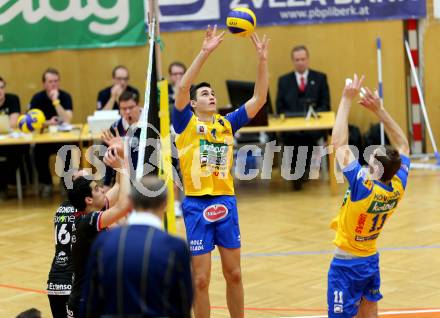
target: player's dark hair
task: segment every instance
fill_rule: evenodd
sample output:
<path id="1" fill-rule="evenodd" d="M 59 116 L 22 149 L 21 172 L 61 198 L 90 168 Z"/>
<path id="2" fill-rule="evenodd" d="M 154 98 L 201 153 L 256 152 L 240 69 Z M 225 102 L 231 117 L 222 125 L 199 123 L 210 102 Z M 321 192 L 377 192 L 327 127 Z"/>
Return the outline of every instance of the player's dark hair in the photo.
<path id="1" fill-rule="evenodd" d="M 131 186 L 131 190 L 130 194 L 134 209 L 140 211 L 149 211 L 154 210 L 162 206 L 166 202 L 167 198 L 167 192 L 165 182 L 161 179 L 156 176 L 149 175 L 151 176 L 144 176 L 141 181 L 141 182 L 136 185 L 133 183 Z"/>
<path id="2" fill-rule="evenodd" d="M 390 181 L 400 168 L 401 166 L 401 160 L 399 152 L 392 146 L 388 145 L 384 145 L 385 152 L 379 152 L 374 155 L 374 158 L 381 163 L 384 169 L 383 173 L 380 179 L 380 181 L 385 183 Z"/>
<path id="3" fill-rule="evenodd" d="M 174 66 L 180 67 L 183 68 L 184 72 L 185 73 L 187 69 L 186 68 L 186 67 L 182 62 L 176 61 L 174 62 L 173 62 L 169 65 L 168 70 L 169 75 L 171 75 L 171 71 Z"/>
<path id="4" fill-rule="evenodd" d="M 31 308 L 17 315 L 16 318 L 42 318 L 41 313 L 38 309 L 34 308 Z"/>
<path id="5" fill-rule="evenodd" d="M 44 83 L 46 79 L 46 75 L 48 74 L 57 75 L 59 78 L 60 76 L 59 71 L 57 69 L 50 67 L 48 68 L 44 71 L 44 72 L 42 76 L 42 82 Z"/>
<path id="6" fill-rule="evenodd" d="M 3 82 L 4 84 L 4 86 L 6 86 L 6 82 L 0 75 L 0 82 Z"/>
<path id="7" fill-rule="evenodd" d="M 119 103 L 124 101 L 128 101 L 131 100 L 135 101 L 136 105 L 139 103 L 139 95 L 133 92 L 131 92 L 126 90 L 120 95 L 119 99 Z"/>
<path id="8" fill-rule="evenodd" d="M 119 69 L 123 69 L 127 71 L 128 74 L 128 70 L 127 67 L 126 67 L 122 65 L 117 65 L 119 66 L 114 67 L 112 71 L 112 77 L 114 78 L 116 75 L 116 71 Z"/>
<path id="9" fill-rule="evenodd" d="M 197 91 L 198 89 L 203 87 L 207 87 L 211 88 L 211 85 L 207 82 L 202 82 L 198 84 L 191 87 L 190 92 L 190 100 L 192 100 L 196 101 L 197 99 Z"/>
<path id="10" fill-rule="evenodd" d="M 293 57 L 293 54 L 296 52 L 301 51 L 305 51 L 308 58 L 309 54 L 309 52 L 306 46 L 304 45 L 298 45 L 294 47 L 293 48 L 291 52 L 291 57 Z"/>
<path id="11" fill-rule="evenodd" d="M 87 179 L 82 175 L 73 181 L 73 188 L 68 190 L 68 198 L 70 202 L 74 207 L 78 211 L 84 211 L 86 207 L 85 198 L 88 197 L 92 197 L 92 190 L 90 186 L 92 181 Z"/>

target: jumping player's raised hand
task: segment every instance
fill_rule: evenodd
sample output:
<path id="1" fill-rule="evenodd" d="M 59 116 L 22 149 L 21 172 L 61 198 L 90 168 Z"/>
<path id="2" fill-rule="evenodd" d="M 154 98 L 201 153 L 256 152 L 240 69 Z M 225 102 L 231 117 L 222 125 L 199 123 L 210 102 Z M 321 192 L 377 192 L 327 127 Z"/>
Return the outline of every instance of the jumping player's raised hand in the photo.
<path id="1" fill-rule="evenodd" d="M 359 78 L 357 74 L 354 74 L 354 76 L 352 80 L 351 79 L 347 79 L 346 84 L 343 91 L 342 97 L 347 99 L 352 100 L 358 95 L 365 77 L 363 75 Z"/>
<path id="2" fill-rule="evenodd" d="M 106 130 L 102 132 L 101 136 L 101 140 L 107 145 L 110 146 L 116 144 L 122 144 L 122 138 L 121 138 L 117 129 L 114 129 L 115 133 L 115 137 L 110 130 Z"/>
<path id="3" fill-rule="evenodd" d="M 221 33 L 217 34 L 217 25 L 214 25 L 213 29 L 209 24 L 205 34 L 204 40 L 202 46 L 202 51 L 208 52 L 209 53 L 216 49 L 221 42 L 223 41 L 225 32 L 223 30 Z"/>
<path id="4" fill-rule="evenodd" d="M 254 44 L 258 55 L 260 60 L 267 60 L 268 56 L 268 50 L 269 42 L 270 40 L 265 36 L 267 35 L 263 35 L 263 38 L 260 40 L 257 33 L 253 33 L 251 36 L 251 39 Z"/>
<path id="5" fill-rule="evenodd" d="M 373 95 L 373 93 L 369 88 L 365 87 L 364 90 L 365 94 L 359 102 L 361 105 L 370 111 L 374 113 L 376 113 L 383 108 L 379 95 L 376 89 Z"/>

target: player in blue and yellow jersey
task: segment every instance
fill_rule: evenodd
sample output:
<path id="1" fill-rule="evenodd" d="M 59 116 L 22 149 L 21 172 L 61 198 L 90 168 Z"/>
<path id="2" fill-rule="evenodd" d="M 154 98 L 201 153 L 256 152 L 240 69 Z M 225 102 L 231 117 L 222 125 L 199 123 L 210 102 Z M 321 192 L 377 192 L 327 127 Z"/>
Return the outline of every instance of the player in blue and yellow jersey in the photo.
<path id="1" fill-rule="evenodd" d="M 181 80 L 176 96 L 173 118 L 173 125 L 177 135 L 176 140 L 186 196 L 182 206 L 188 241 L 193 256 L 192 261 L 196 287 L 194 308 L 195 318 L 210 316 L 210 305 L 208 293 L 211 269 L 211 252 L 217 244 L 221 257 L 223 273 L 227 284 L 226 293 L 228 307 L 231 318 L 244 317 L 244 299 L 240 261 L 240 234 L 233 181 L 230 171 L 232 164 L 233 134 L 254 117 L 266 102 L 268 87 L 268 70 L 267 66 L 268 42 L 265 35 L 261 41 L 255 33 L 251 37 L 256 49 L 258 61 L 256 82 L 253 97 L 235 111 L 225 116 L 216 115 L 217 100 L 214 92 L 209 83 L 203 82 L 190 88 L 206 60 L 224 39 L 224 32 L 217 34 L 217 28 L 208 27 L 201 50 Z"/>
<path id="2" fill-rule="evenodd" d="M 398 205 L 405 191 L 410 161 L 408 157 L 410 147 L 403 131 L 383 107 L 377 92 L 373 94 L 367 87 L 361 97 L 360 104 L 375 114 L 382 123 L 392 146 L 385 146 L 376 148 L 370 157 L 367 169 L 362 168 L 347 144 L 348 140 L 348 118 L 352 102 L 359 92 L 363 81 L 363 77 L 359 79 L 355 74 L 353 81 L 348 81 L 344 89 L 338 111 L 332 137 L 337 159 L 349 184 L 349 186 L 338 215 L 331 223 L 331 228 L 337 232 L 334 241 L 336 248 L 335 254 L 328 273 L 328 316 L 342 318 L 369 318 L 378 317 L 378 309 L 377 302 L 381 299 L 380 286 L 379 256 L 376 246 L 376 241 L 384 227 Z"/>

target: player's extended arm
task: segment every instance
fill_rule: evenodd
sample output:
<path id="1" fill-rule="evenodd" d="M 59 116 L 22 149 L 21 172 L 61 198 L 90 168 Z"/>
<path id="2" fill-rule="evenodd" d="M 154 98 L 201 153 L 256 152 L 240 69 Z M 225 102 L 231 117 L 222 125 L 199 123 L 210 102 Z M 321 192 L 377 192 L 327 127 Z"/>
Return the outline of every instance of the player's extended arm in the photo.
<path id="1" fill-rule="evenodd" d="M 119 157 L 115 148 L 109 147 L 105 155 L 104 159 L 105 163 L 109 165 L 114 168 L 122 168 L 119 178 L 119 191 L 117 200 L 114 205 L 104 212 L 101 217 L 101 228 L 105 228 L 114 223 L 126 215 L 129 211 L 131 207 L 131 202 L 129 198 L 130 194 L 130 190 L 129 167 L 127 158 L 124 160 Z"/>
<path id="2" fill-rule="evenodd" d="M 72 119 L 73 115 L 73 114 L 72 110 L 66 110 L 61 103 L 59 96 L 60 92 L 56 89 L 55 89 L 49 92 L 49 98 L 50 98 L 58 116 L 62 118 L 63 122 L 70 123 Z"/>
<path id="3" fill-rule="evenodd" d="M 190 66 L 183 76 L 177 90 L 175 101 L 175 107 L 179 110 L 183 110 L 190 100 L 190 89 L 201 69 L 204 63 L 212 52 L 214 51 L 223 40 L 224 35 L 224 31 L 219 34 L 216 34 L 217 30 L 216 24 L 213 29 L 209 26 L 208 26 L 202 46 L 201 50 L 195 58 Z"/>
<path id="4" fill-rule="evenodd" d="M 11 113 L 9 116 L 9 121 L 10 127 L 11 129 L 15 129 L 17 128 L 17 124 L 18 118 L 20 114 L 19 112 L 15 113 Z"/>
<path id="5" fill-rule="evenodd" d="M 383 106 L 376 90 L 374 95 L 371 90 L 365 87 L 365 92 L 364 96 L 359 103 L 366 108 L 374 113 L 384 125 L 385 131 L 390 140 L 392 145 L 402 154 L 409 156 L 409 144 L 406 135 L 397 123 L 386 110 Z"/>
<path id="6" fill-rule="evenodd" d="M 70 123 L 73 117 L 73 113 L 72 110 L 67 110 L 63 108 L 61 104 L 57 105 L 54 105 L 55 108 L 58 115 L 58 116 L 62 118 L 63 122 L 68 123 Z"/>
<path id="7" fill-rule="evenodd" d="M 117 171 L 114 185 L 107 191 L 106 195 L 109 205 L 109 207 L 112 207 L 117 202 L 119 194 L 120 184 L 120 172 Z"/>
<path id="8" fill-rule="evenodd" d="M 332 133 L 332 142 L 334 149 L 336 152 L 336 157 L 341 168 L 345 167 L 355 159 L 354 155 L 348 147 L 348 118 L 353 99 L 357 96 L 364 78 L 363 76 L 359 79 L 355 73 L 353 80 L 347 81 L 344 89 L 337 113 L 334 127 Z"/>
<path id="9" fill-rule="evenodd" d="M 257 76 L 254 89 L 254 93 L 252 97 L 245 104 L 247 114 L 249 118 L 253 118 L 263 106 L 266 102 L 269 82 L 268 76 L 269 78 L 267 61 L 268 57 L 268 49 L 269 39 L 264 35 L 261 41 L 257 34 L 253 33 L 251 37 L 256 49 L 258 56 L 258 63 Z"/>

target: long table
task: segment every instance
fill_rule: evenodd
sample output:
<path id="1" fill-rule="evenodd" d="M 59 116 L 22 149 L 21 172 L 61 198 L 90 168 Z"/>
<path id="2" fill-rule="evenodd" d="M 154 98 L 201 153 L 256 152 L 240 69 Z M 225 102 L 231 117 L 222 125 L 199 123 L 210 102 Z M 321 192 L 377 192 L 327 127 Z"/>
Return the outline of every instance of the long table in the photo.
<path id="1" fill-rule="evenodd" d="M 74 124 L 72 130 L 67 132 L 60 132 L 60 131 L 52 133 L 48 132 L 42 133 L 20 134 L 22 135 L 15 137 L 4 135 L 0 136 L 0 146 L 7 145 L 19 145 L 28 144 L 51 143 L 64 143 L 79 142 L 82 131 L 82 124 Z"/>
<path id="2" fill-rule="evenodd" d="M 82 154 L 83 152 L 83 144 L 81 139 L 82 129 L 83 128 L 81 124 L 75 124 L 71 131 L 62 132 L 60 131 L 55 132 L 51 132 L 24 134 L 20 134 L 16 136 L 12 137 L 11 135 L 0 135 L 0 146 L 25 145 L 39 144 L 56 143 L 66 144 L 73 143 L 78 143 Z M 17 170 L 17 197 L 21 200 L 23 196 L 21 182 L 21 178 L 19 170 Z M 72 156 L 72 160 L 78 159 Z M 78 160 L 82 160 L 79 157 Z"/>
<path id="3" fill-rule="evenodd" d="M 302 117 L 268 117 L 268 126 L 262 126 L 244 127 L 240 129 L 240 133 L 272 132 L 288 132 L 304 130 L 328 130 L 333 128 L 335 121 L 335 112 L 319 112 L 319 118 L 312 117 L 308 120 Z"/>
<path id="4" fill-rule="evenodd" d="M 94 141 L 99 140 L 101 134 L 90 134 L 88 124 L 80 125 L 73 125 L 73 129 L 68 132 L 57 132 L 53 133 L 47 132 L 40 134 L 35 133 L 23 135 L 17 138 L 13 138 L 8 136 L 0 136 L 0 146 L 29 144 L 52 143 L 78 143 L 81 151 L 81 164 L 84 165 L 86 161 L 85 160 L 84 144 Z M 244 127 L 240 129 L 240 133 L 278 132 L 288 132 L 306 130 L 328 130 L 332 129 L 335 121 L 335 112 L 320 112 L 318 118 L 311 118 L 308 120 L 299 117 L 293 118 L 269 117 L 267 126 Z M 330 168 L 329 169 L 329 181 L 332 195 L 337 193 L 337 187 L 334 168 L 335 164 L 334 154 L 330 152 L 329 157 Z M 327 139 L 327 143 L 331 145 L 331 137 L 329 133 Z"/>

